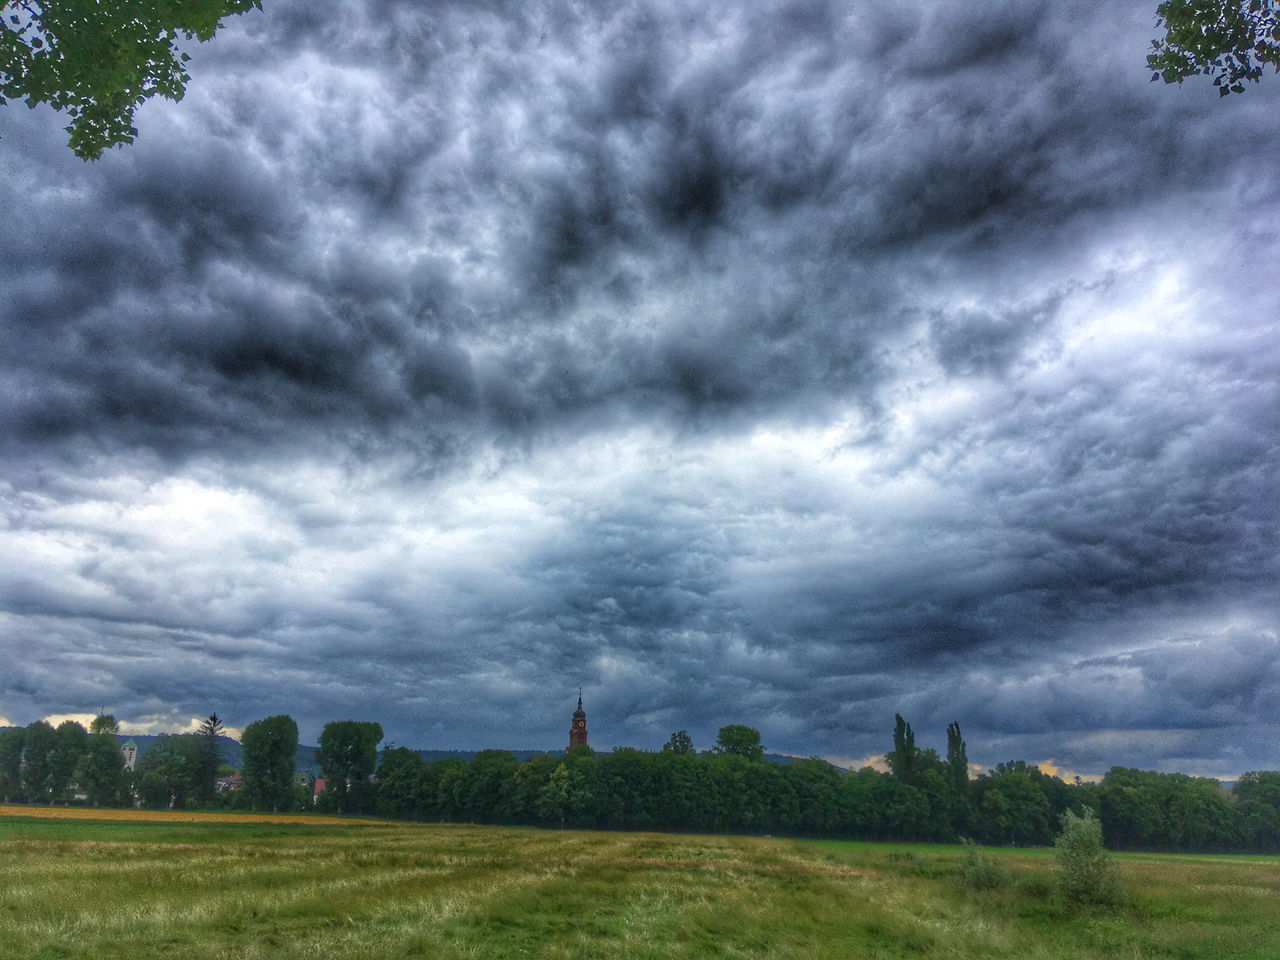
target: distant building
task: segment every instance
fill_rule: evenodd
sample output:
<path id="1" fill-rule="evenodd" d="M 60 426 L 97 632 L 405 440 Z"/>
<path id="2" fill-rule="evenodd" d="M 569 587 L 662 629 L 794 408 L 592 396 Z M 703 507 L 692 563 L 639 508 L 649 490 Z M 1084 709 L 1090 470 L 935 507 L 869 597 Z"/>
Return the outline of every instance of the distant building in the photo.
<path id="1" fill-rule="evenodd" d="M 132 772 L 135 768 L 138 750 L 137 745 L 131 737 L 121 747 L 124 760 L 124 769 Z"/>
<path id="2" fill-rule="evenodd" d="M 238 789 L 242 786 L 242 777 L 238 774 L 234 774 L 229 776 L 215 778 L 215 791 L 220 794 L 232 792 Z"/>
<path id="3" fill-rule="evenodd" d="M 581 746 L 587 746 L 587 740 L 586 715 L 582 705 L 581 688 L 578 700 L 577 709 L 573 712 L 568 750 Z"/>

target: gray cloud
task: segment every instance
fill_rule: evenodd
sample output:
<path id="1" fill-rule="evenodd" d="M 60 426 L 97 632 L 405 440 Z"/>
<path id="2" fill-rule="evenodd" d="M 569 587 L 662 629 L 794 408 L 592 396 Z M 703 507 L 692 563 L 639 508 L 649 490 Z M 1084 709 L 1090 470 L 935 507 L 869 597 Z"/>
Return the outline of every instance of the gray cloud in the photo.
<path id="1" fill-rule="evenodd" d="M 975 760 L 1044 759 L 1087 773 L 1118 763 L 1229 774 L 1274 764 L 1276 567 L 1277 298 L 1265 268 L 1278 255 L 1276 174 L 1254 158 L 1277 154 L 1274 84 L 1219 102 L 1210 89 L 1146 84 L 1149 4 L 803 4 L 680 6 L 651 1 L 583 11 L 565 5 L 443 4 L 426 11 L 353 0 L 326 14 L 285 1 L 239 20 L 197 51 L 188 97 L 141 110 L 139 143 L 88 166 L 72 158 L 47 110 L 2 112 L 0 375 L 0 552 L 0 647 L 15 669 L 0 682 L 0 714 L 17 722 L 109 704 L 118 715 L 186 720 L 213 707 L 236 722 L 288 710 L 312 738 L 326 720 L 357 714 L 380 720 L 395 742 L 425 746 L 557 746 L 571 688 L 586 684 L 594 741 L 655 746 L 679 726 L 706 746 L 722 722 L 754 722 L 776 750 L 859 757 L 884 751 L 894 711 L 906 713 L 928 744 L 958 718 Z"/>

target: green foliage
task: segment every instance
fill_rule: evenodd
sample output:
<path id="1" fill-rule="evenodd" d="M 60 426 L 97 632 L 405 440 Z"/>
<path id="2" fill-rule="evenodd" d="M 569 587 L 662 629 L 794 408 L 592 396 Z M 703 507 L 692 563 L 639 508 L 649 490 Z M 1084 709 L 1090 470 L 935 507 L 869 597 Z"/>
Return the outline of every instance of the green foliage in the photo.
<path id="1" fill-rule="evenodd" d="M 466 775 L 460 791 L 460 800 L 476 822 L 487 823 L 499 823 L 510 822 L 511 800 L 515 785 L 514 775 L 518 765 L 513 755 L 505 750 L 487 750 L 479 752 L 466 767 Z"/>
<path id="2" fill-rule="evenodd" d="M 296 722 L 289 715 L 276 715 L 246 725 L 241 738 L 243 786 L 241 790 L 254 808 L 260 807 L 276 811 L 288 809 L 291 802 L 293 779 L 295 774 L 298 733 Z"/>
<path id="3" fill-rule="evenodd" d="M 1056 880 L 1058 893 L 1067 904 L 1074 907 L 1113 905 L 1119 901 L 1119 888 L 1114 862 L 1103 844 L 1101 825 L 1091 812 L 1081 817 L 1067 810 L 1062 816 L 1062 829 L 1055 843 L 1054 852 L 1057 865 Z"/>
<path id="4" fill-rule="evenodd" d="M 1187 77 L 1202 74 L 1211 76 L 1221 96 L 1245 91 L 1244 81 L 1258 82 L 1266 65 L 1280 71 L 1280 34 L 1277 21 L 1278 7 L 1276 0 L 1165 0 L 1157 7 L 1157 25 L 1165 28 L 1165 37 L 1154 40 L 1147 64 L 1153 71 L 1152 80 L 1163 79 L 1166 83 L 1181 82 Z"/>
<path id="5" fill-rule="evenodd" d="M 970 834 L 987 845 L 1045 846 L 1053 842 L 1054 829 L 1064 811 L 1092 812 L 1109 847 L 1172 850 L 1273 850 L 1280 846 L 1280 772 L 1246 773 L 1229 797 L 1215 780 L 1114 768 L 1102 784 L 1066 783 L 1023 761 L 1004 762 L 961 788 L 956 773 L 968 765 L 958 724 L 948 726 L 946 760 L 932 748 L 918 748 L 908 723 L 896 716 L 898 756 L 910 755 L 911 783 L 868 767 L 850 774 L 816 758 L 777 765 L 750 759 L 759 749 L 759 732 L 749 727 L 724 727 L 718 749 L 705 754 L 620 748 L 603 755 L 584 748 L 518 762 L 506 751 L 483 751 L 468 762 L 454 758 L 426 765 L 414 750 L 387 748 L 372 780 L 381 726 L 350 721 L 326 725 L 317 756 L 330 785 L 313 809 L 336 812 L 377 812 L 387 817 L 479 823 L 839 837 L 886 841 L 951 841 Z M 312 810 L 310 790 L 292 782 L 297 725 L 283 715 L 247 725 L 243 742 L 245 787 L 230 797 L 206 797 L 202 786 L 219 725 L 212 716 L 203 735 L 158 738 L 141 756 L 135 786 L 150 806 L 229 805 L 239 808 Z M 35 724 L 23 730 L 0 731 L 0 792 L 5 798 L 47 802 L 68 796 L 55 769 L 60 738 L 82 740 L 72 778 L 97 806 L 131 801 L 114 735 L 88 736 L 74 725 Z"/>
<path id="6" fill-rule="evenodd" d="M 107 147 L 132 142 L 137 133 L 132 121 L 136 108 L 153 95 L 180 101 L 190 78 L 184 65 L 190 58 L 178 48 L 180 38 L 209 40 L 225 18 L 261 6 L 258 0 L 3 0 L 0 34 L 0 104 L 9 99 L 24 99 L 31 108 L 43 102 L 68 115 L 69 146 L 82 159 L 97 159 Z"/>
<path id="7" fill-rule="evenodd" d="M 427 767 L 417 753 L 406 748 L 385 749 L 377 770 L 378 788 L 377 811 L 380 815 L 405 819 L 416 819 L 423 816 L 427 809 L 423 788 L 423 776 Z"/>
<path id="8" fill-rule="evenodd" d="M 669 739 L 662 747 L 662 751 L 683 755 L 695 753 L 692 740 L 686 729 L 681 729 L 672 733 Z"/>
<path id="9" fill-rule="evenodd" d="M 1105 840 L 1109 846 L 1119 849 L 1218 850 L 1237 848 L 1240 834 L 1239 810 L 1234 808 L 1217 780 L 1116 767 L 1104 777 L 1100 791 L 1100 808 Z"/>
<path id="10" fill-rule="evenodd" d="M 68 802 L 75 785 L 75 773 L 85 751 L 87 734 L 83 727 L 77 722 L 68 720 L 62 723 L 56 728 L 53 749 L 50 756 L 50 775 L 49 784 L 50 796 L 53 801 Z"/>
<path id="11" fill-rule="evenodd" d="M 919 752 L 915 745 L 915 737 L 910 725 L 901 715 L 895 713 L 895 725 L 893 733 L 893 748 L 886 756 L 886 761 L 893 776 L 906 785 L 912 785 L 915 781 L 917 763 Z"/>
<path id="12" fill-rule="evenodd" d="M 562 824 L 569 809 L 569 774 L 565 763 L 559 763 L 551 773 L 546 782 L 538 792 L 538 816 L 545 822 Z"/>
<path id="13" fill-rule="evenodd" d="M 1248 850 L 1280 852 L 1280 771 L 1252 771 L 1244 774 L 1233 787 L 1231 797 L 1238 815 L 1241 837 L 1244 845 Z"/>
<path id="14" fill-rule="evenodd" d="M 94 806 L 110 805 L 120 802 L 124 775 L 124 759 L 113 733 L 91 733 L 86 740 L 85 749 L 76 772 L 76 779 Z"/>
<path id="15" fill-rule="evenodd" d="M 947 766 L 958 789 L 962 791 L 967 790 L 969 775 L 966 746 L 958 722 L 954 721 L 947 726 Z"/>
<path id="16" fill-rule="evenodd" d="M 377 745 L 384 735 L 379 723 L 347 720 L 326 724 L 322 731 L 316 757 L 326 781 L 325 793 L 330 795 L 328 799 L 339 812 L 371 812 L 376 802 L 367 787 L 377 762 Z"/>
<path id="17" fill-rule="evenodd" d="M 216 782 L 218 770 L 222 763 L 221 746 L 218 739 L 223 735 L 223 725 L 215 712 L 201 723 L 197 736 L 201 745 L 201 751 L 193 785 L 193 797 L 199 805 L 208 805 L 213 802 L 216 794 Z"/>
<path id="18" fill-rule="evenodd" d="M 118 723 L 114 715 L 108 714 L 100 714 L 93 719 L 88 732 L 93 735 L 103 734 L 116 735 L 119 731 Z"/>
<path id="19" fill-rule="evenodd" d="M 1050 841 L 1052 827 L 1052 811 L 1047 798 L 1036 779 L 1028 772 L 1020 770 L 1008 770 L 980 779 L 978 811 L 984 836 L 991 842 L 1018 845 L 1040 845 Z"/>
<path id="20" fill-rule="evenodd" d="M 189 800 L 197 804 L 204 787 L 205 772 L 208 764 L 208 752 L 205 738 L 197 734 L 162 737 L 153 743 L 137 762 L 134 780 L 134 786 L 143 802 L 150 807 L 184 809 Z"/>
<path id="21" fill-rule="evenodd" d="M 0 730 L 0 800 L 6 803 L 24 794 L 21 776 L 25 731 L 19 728 Z"/>
<path id="22" fill-rule="evenodd" d="M 25 727 L 21 777 L 22 789 L 27 799 L 32 802 L 46 803 L 50 802 L 53 783 L 53 755 L 57 741 L 57 737 L 53 727 L 45 721 L 36 721 Z"/>
<path id="23" fill-rule="evenodd" d="M 737 755 L 753 761 L 762 760 L 764 748 L 761 744 L 759 731 L 751 727 L 737 724 L 720 727 L 714 749 L 716 753 Z"/>
<path id="24" fill-rule="evenodd" d="M 1008 871 L 987 851 L 969 839 L 963 839 L 962 844 L 961 867 L 961 877 L 966 887 L 975 890 L 989 890 L 1003 886 L 1008 882 L 1009 876 Z"/>

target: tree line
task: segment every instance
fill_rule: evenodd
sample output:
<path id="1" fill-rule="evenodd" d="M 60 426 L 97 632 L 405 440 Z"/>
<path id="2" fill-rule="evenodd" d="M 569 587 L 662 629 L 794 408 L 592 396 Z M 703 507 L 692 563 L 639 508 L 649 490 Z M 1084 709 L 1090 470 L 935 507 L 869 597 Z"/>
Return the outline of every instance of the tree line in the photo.
<path id="1" fill-rule="evenodd" d="M 97 716 L 87 730 L 78 722 L 67 720 L 55 727 L 41 720 L 22 728 L 0 729 L 0 797 L 3 801 L 53 804 L 81 802 L 96 806 L 140 805 L 159 808 L 202 808 L 219 804 L 216 788 L 218 773 L 235 773 L 223 763 L 219 740 L 225 732 L 217 713 L 204 720 L 195 734 L 161 737 L 138 759 L 134 770 L 127 770 L 119 739 L 118 723 L 110 713 Z M 302 807 L 310 792 L 294 790 L 294 757 L 297 747 L 297 726 L 291 718 L 283 716 L 258 721 L 247 726 L 241 739 L 243 772 L 247 790 L 245 797 L 262 806 L 280 809 Z"/>
<path id="2" fill-rule="evenodd" d="M 872 840 L 951 842 L 966 837 L 988 845 L 1038 846 L 1053 843 L 1067 814 L 1096 817 L 1111 849 L 1280 852 L 1280 771 L 1247 772 L 1228 792 L 1214 779 L 1113 767 L 1099 783 L 1066 781 L 1022 760 L 1003 763 L 972 778 L 959 724 L 948 725 L 945 755 L 917 746 L 911 725 L 896 714 L 886 770 L 844 771 L 816 757 L 783 765 L 765 761 L 758 731 L 746 725 L 724 726 L 711 750 L 698 752 L 686 731 L 677 731 L 658 752 L 624 748 L 597 754 L 587 746 L 519 761 L 506 750 L 484 750 L 469 761 L 451 757 L 428 763 L 413 749 L 379 746 L 384 735 L 378 723 L 347 720 L 325 724 L 316 755 L 325 787 L 317 796 L 295 776 L 297 724 L 285 714 L 250 723 L 241 737 L 243 787 L 226 797 L 214 794 L 221 724 L 214 714 L 196 734 L 165 737 L 144 754 L 131 774 L 124 770 L 111 716 L 97 717 L 89 731 L 72 722 L 0 731 L 0 798 L 45 803 L 133 804 L 194 807 L 222 804 L 260 810 L 317 810 L 417 820 L 607 829 L 784 834 Z"/>

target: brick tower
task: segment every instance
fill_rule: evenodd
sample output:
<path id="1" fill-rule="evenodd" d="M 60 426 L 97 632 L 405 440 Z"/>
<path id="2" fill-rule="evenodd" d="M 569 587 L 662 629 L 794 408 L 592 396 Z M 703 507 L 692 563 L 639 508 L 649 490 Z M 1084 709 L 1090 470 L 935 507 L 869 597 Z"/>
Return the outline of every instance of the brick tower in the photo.
<path id="1" fill-rule="evenodd" d="M 577 709 L 573 712 L 568 750 L 572 750 L 574 747 L 587 745 L 586 715 L 582 705 L 581 687 Z"/>

